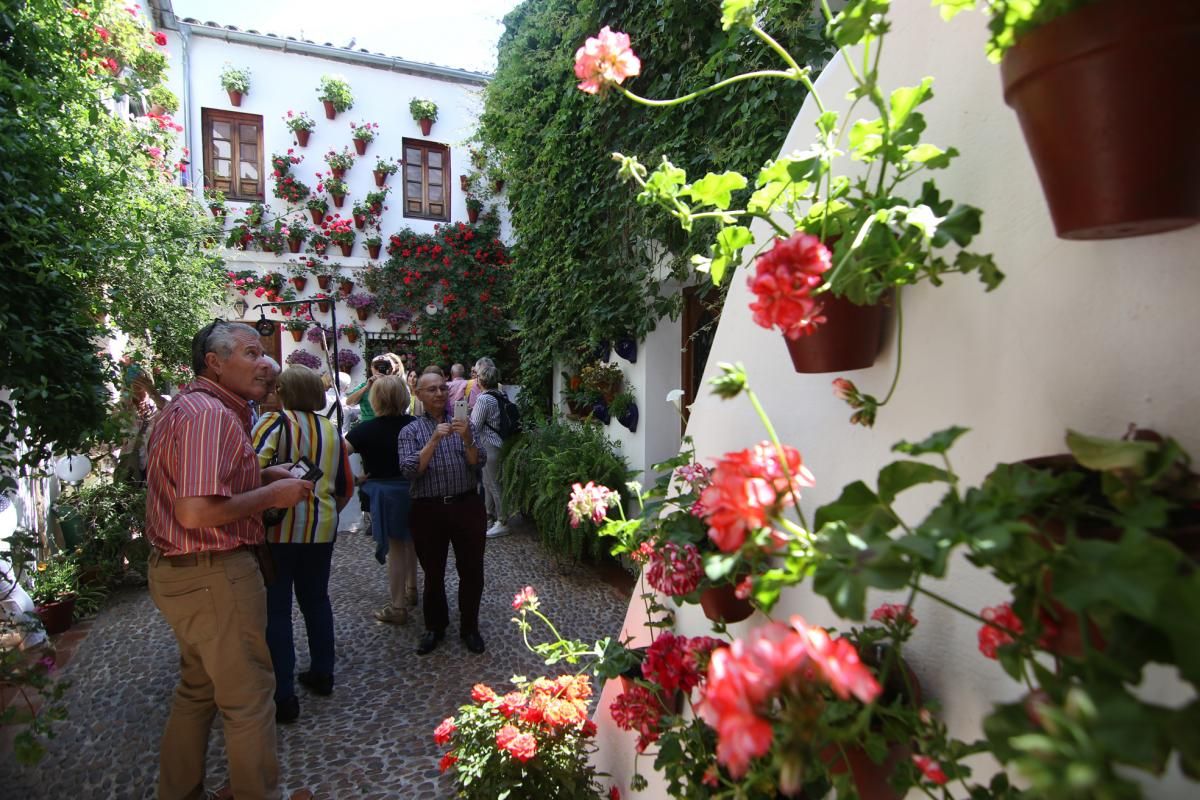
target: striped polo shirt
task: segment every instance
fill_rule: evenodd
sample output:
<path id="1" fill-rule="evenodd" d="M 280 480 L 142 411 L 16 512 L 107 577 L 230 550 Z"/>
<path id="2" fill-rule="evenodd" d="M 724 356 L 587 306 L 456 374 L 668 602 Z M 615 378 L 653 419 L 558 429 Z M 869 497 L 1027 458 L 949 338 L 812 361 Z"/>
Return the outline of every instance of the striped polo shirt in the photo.
<path id="1" fill-rule="evenodd" d="M 316 482 L 312 496 L 288 510 L 280 524 L 267 530 L 267 541 L 274 543 L 295 544 L 328 543 L 334 541 L 338 523 L 337 498 L 349 498 L 353 490 L 348 459 L 335 424 L 314 412 L 291 411 L 265 413 L 258 421 L 252 433 L 252 439 L 260 468 L 270 465 L 278 452 L 278 464 L 290 465 L 304 455 L 323 472 Z"/>
<path id="2" fill-rule="evenodd" d="M 167 555 L 229 550 L 240 546 L 261 543 L 264 534 L 260 516 L 254 515 L 217 527 L 185 528 L 176 519 L 174 509 L 178 498 L 211 496 L 230 497 L 256 489 L 261 485 L 261 473 L 248 435 L 250 410 L 246 400 L 202 376 L 185 388 L 158 414 L 148 443 L 146 528 L 149 542 Z"/>

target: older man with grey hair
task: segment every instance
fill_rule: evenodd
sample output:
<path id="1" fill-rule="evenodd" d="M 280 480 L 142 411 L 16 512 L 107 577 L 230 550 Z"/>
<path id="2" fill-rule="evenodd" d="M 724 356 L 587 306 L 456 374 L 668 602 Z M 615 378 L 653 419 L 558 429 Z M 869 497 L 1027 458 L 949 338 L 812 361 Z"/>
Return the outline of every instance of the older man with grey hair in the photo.
<path id="1" fill-rule="evenodd" d="M 502 445 L 500 434 L 500 404 L 496 396 L 499 392 L 499 372 L 490 359 L 480 359 L 473 371 L 480 388 L 470 419 L 478 434 L 478 440 L 485 447 L 487 458 L 481 471 L 485 502 L 489 523 L 486 533 L 487 538 L 496 538 L 508 534 L 507 519 L 502 509 L 500 450 Z"/>

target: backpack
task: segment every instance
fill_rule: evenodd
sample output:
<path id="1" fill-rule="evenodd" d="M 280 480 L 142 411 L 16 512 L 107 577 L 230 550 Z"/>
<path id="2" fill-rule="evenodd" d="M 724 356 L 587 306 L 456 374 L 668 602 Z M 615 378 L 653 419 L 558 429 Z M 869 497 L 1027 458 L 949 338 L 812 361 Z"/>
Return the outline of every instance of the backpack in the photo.
<path id="1" fill-rule="evenodd" d="M 498 390 L 490 390 L 484 393 L 496 399 L 498 406 L 498 427 L 489 426 L 498 433 L 502 440 L 506 440 L 520 431 L 520 413 L 518 407 L 502 392 Z"/>

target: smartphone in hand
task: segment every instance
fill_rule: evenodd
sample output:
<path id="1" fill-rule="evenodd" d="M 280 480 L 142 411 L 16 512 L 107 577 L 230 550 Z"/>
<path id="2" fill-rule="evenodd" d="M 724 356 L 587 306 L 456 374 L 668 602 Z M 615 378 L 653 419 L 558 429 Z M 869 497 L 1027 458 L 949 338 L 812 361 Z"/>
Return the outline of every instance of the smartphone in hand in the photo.
<path id="1" fill-rule="evenodd" d="M 455 400 L 453 417 L 454 421 L 466 421 L 468 418 L 468 403 L 466 399 Z"/>
<path id="2" fill-rule="evenodd" d="M 323 476 L 323 471 L 318 467 L 307 457 L 301 456 L 296 462 L 289 467 L 289 473 L 291 477 L 315 482 Z"/>

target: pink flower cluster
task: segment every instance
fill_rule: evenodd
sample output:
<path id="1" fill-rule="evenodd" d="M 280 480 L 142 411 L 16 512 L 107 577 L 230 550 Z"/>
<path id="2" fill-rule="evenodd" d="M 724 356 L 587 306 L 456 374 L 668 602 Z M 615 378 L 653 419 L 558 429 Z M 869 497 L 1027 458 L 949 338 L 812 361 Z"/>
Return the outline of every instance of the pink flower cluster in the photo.
<path id="1" fill-rule="evenodd" d="M 980 614 L 987 623 L 978 630 L 978 646 L 981 653 L 988 658 L 997 659 L 998 648 L 1015 642 L 1012 634 L 1020 635 L 1023 631 L 1023 624 L 1014 612 L 1010 604 L 1005 603 L 991 607 L 985 607 Z"/>
<path id="2" fill-rule="evenodd" d="M 798 494 L 800 488 L 815 486 L 815 479 L 804 465 L 799 451 L 785 445 L 782 449 L 786 460 L 787 476 L 773 443 L 764 441 L 753 448 L 724 455 L 712 471 L 710 485 L 702 491 L 699 501 L 703 506 L 709 526 L 708 535 L 722 552 L 730 553 L 740 549 L 749 533 L 768 526 L 771 518 L 778 515 L 784 507 L 793 503 L 792 492 Z"/>
<path id="3" fill-rule="evenodd" d="M 918 622 L 909 606 L 902 604 L 884 603 L 874 610 L 871 616 L 871 620 L 882 622 L 889 627 L 898 627 L 915 628 Z"/>
<path id="4" fill-rule="evenodd" d="M 515 594 L 512 603 L 512 608 L 519 611 L 525 608 L 536 611 L 539 605 L 539 600 L 534 589 L 530 586 L 526 586 L 519 592 Z"/>
<path id="5" fill-rule="evenodd" d="M 777 239 L 772 249 L 759 256 L 756 263 L 756 272 L 749 278 L 748 285 L 757 298 L 750 306 L 755 323 L 765 328 L 778 327 L 787 339 L 795 340 L 813 332 L 826 319 L 820 315 L 821 307 L 812 296 L 812 291 L 821 284 L 822 276 L 831 266 L 830 252 L 816 236 L 798 232 L 786 239 Z"/>
<path id="6" fill-rule="evenodd" d="M 687 543 L 680 545 L 673 542 L 667 542 L 651 551 L 646 570 L 646 581 L 655 589 L 669 596 L 681 596 L 695 591 L 704 575 L 703 565 L 699 551 L 693 544 Z"/>
<path id="7" fill-rule="evenodd" d="M 575 75 L 582 80 L 577 87 L 587 93 L 595 94 L 608 84 L 620 84 L 626 78 L 640 74 L 640 61 L 631 48 L 630 38 L 627 34 L 613 31 L 605 25 L 595 37 L 589 37 L 575 55 Z"/>
<path id="8" fill-rule="evenodd" d="M 604 486 L 595 484 L 590 480 L 585 486 L 577 482 L 572 485 L 572 492 L 568 504 L 568 510 L 571 527 L 577 527 L 584 519 L 590 519 L 594 524 L 599 524 L 606 519 L 608 505 L 616 500 L 618 494 Z"/>
<path id="9" fill-rule="evenodd" d="M 718 733 L 717 758 L 735 780 L 745 775 L 752 760 L 768 754 L 773 741 L 773 728 L 769 714 L 772 701 L 780 695 L 810 691 L 813 679 L 821 678 L 838 697 L 846 699 L 852 695 L 864 703 L 871 703 L 879 696 L 881 688 L 850 642 L 842 638 L 832 638 L 824 628 L 808 625 L 800 616 L 792 616 L 790 625 L 771 623 L 752 632 L 750 637 L 713 652 L 703 696 L 697 707 L 698 715 Z"/>

